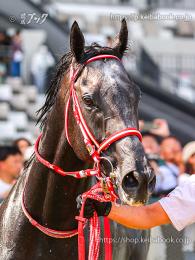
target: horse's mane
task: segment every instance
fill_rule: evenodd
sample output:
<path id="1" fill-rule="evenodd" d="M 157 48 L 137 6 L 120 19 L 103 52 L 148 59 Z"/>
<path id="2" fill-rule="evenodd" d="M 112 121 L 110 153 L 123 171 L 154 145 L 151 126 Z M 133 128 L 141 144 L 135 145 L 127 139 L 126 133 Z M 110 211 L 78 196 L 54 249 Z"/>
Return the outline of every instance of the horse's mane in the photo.
<path id="1" fill-rule="evenodd" d="M 57 64 L 56 69 L 56 71 L 54 76 L 49 87 L 46 92 L 46 99 L 44 105 L 36 112 L 39 116 L 36 124 L 41 123 L 41 127 L 45 126 L 44 125 L 47 120 L 47 115 L 49 111 L 50 111 L 56 100 L 57 95 L 61 85 L 61 81 L 63 77 L 68 70 L 72 61 L 73 55 L 70 51 L 63 56 Z M 118 56 L 118 54 L 116 50 L 112 48 L 107 47 L 103 47 L 96 43 L 92 43 L 90 46 L 86 46 L 84 54 L 80 61 L 81 69 L 82 69 L 84 62 L 90 58 L 99 55 L 104 54 L 108 54 Z"/>

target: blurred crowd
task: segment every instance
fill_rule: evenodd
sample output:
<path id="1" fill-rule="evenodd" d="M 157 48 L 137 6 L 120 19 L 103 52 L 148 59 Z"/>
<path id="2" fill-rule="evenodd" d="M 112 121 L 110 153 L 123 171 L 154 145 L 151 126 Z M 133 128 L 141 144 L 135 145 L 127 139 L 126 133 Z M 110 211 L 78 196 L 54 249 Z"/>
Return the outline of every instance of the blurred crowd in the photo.
<path id="1" fill-rule="evenodd" d="M 152 195 L 152 199 L 158 199 L 163 196 L 165 196 L 175 188 L 180 183 L 186 180 L 190 175 L 195 174 L 195 141 L 189 142 L 183 148 L 179 139 L 171 134 L 166 120 L 162 119 L 155 119 L 154 121 L 150 122 L 139 121 L 140 129 L 143 135 L 143 146 L 148 159 L 156 175 L 156 184 L 155 189 Z M 11 188 L 20 175 L 25 163 L 30 157 L 33 152 L 33 148 L 30 141 L 25 138 L 21 138 L 16 140 L 15 140 L 11 146 L 0 146 L 0 200 L 2 201 L 8 194 Z"/>
<path id="2" fill-rule="evenodd" d="M 13 32 L 13 31 L 9 32 L 5 31 L 0 31 L 0 84 L 5 82 L 8 76 L 15 77 L 22 77 L 22 71 L 23 62 L 25 57 L 25 53 L 23 49 L 23 42 L 21 32 L 18 30 Z M 30 71 L 30 80 L 32 84 L 36 86 L 39 93 L 44 93 L 47 87 L 48 83 L 51 79 L 49 76 L 53 70 L 55 65 L 55 60 L 48 48 L 45 44 L 40 44 L 42 45 L 38 46 L 36 52 L 32 54 L 29 71 Z"/>
<path id="3" fill-rule="evenodd" d="M 170 192 L 180 183 L 186 180 L 190 175 L 195 174 L 195 141 L 188 142 L 183 148 L 180 140 L 175 136 L 171 135 L 167 121 L 163 119 L 156 119 L 152 122 L 146 122 L 140 121 L 140 128 L 143 134 L 143 146 L 148 159 L 156 175 L 156 183 L 155 190 L 152 197 L 158 199 L 163 196 L 166 196 Z"/>
<path id="4" fill-rule="evenodd" d="M 16 32 L 12 34 L 13 33 L 10 34 L 5 31 L 0 31 L 0 83 L 3 83 L 7 76 L 20 77 L 21 75 L 21 63 L 23 59 L 22 41 L 20 31 L 16 31 Z"/>

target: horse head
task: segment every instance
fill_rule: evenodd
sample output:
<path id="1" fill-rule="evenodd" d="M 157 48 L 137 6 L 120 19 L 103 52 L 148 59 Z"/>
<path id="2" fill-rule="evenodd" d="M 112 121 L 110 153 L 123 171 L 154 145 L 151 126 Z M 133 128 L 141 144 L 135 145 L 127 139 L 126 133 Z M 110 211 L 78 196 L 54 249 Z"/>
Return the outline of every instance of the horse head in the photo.
<path id="1" fill-rule="evenodd" d="M 93 44 L 89 47 L 85 47 L 85 40 L 82 32 L 76 22 L 72 25 L 70 37 L 70 45 L 72 56 L 72 69 L 79 69 L 78 75 L 74 82 L 74 86 L 82 113 L 88 127 L 98 142 L 102 142 L 107 137 L 125 128 L 134 128 L 138 129 L 138 105 L 140 98 L 140 89 L 133 83 L 121 62 L 116 59 L 101 59 L 84 66 L 84 62 L 90 58 L 102 54 L 110 54 L 122 59 L 124 53 L 127 48 L 128 38 L 128 31 L 126 21 L 122 20 L 120 34 L 116 37 L 112 47 L 102 47 L 97 44 Z M 116 190 L 122 203 L 133 204 L 141 204 L 146 202 L 155 185 L 155 177 L 153 172 L 147 161 L 141 142 L 136 136 L 127 136 L 111 144 L 107 150 L 100 154 L 106 160 L 101 160 L 101 170 L 104 175 L 109 176 L 111 172 L 115 175 Z M 72 147 L 78 158 L 84 161 L 90 161 L 91 159 L 84 143 L 83 136 L 75 120 L 74 116 L 69 116 L 69 123 L 71 131 L 70 136 L 70 140 Z"/>

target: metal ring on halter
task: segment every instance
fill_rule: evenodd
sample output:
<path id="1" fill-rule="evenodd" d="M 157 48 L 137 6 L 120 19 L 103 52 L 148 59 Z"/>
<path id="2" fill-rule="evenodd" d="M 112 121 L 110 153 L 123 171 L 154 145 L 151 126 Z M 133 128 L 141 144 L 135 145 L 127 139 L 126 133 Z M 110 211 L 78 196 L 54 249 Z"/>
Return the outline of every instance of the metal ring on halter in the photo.
<path id="1" fill-rule="evenodd" d="M 108 161 L 111 167 L 111 172 L 113 175 L 114 171 L 114 168 L 111 162 L 108 158 L 104 157 L 99 157 L 101 161 L 101 159 Z M 104 176 L 105 177 L 109 177 L 107 176 L 102 172 L 102 173 Z"/>

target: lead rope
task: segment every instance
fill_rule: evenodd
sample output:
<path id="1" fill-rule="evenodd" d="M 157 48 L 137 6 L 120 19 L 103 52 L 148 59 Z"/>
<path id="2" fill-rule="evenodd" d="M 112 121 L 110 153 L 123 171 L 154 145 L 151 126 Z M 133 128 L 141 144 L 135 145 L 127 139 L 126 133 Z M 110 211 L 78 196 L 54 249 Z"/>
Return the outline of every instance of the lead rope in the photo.
<path id="1" fill-rule="evenodd" d="M 79 260 L 85 260 L 85 246 L 84 227 L 86 224 L 87 220 L 84 216 L 84 210 L 86 199 L 89 198 L 102 202 L 115 201 L 116 197 L 109 195 L 108 195 L 104 193 L 100 183 L 99 181 L 97 184 L 93 186 L 90 190 L 82 194 L 82 205 L 80 213 L 81 214 L 75 218 L 78 220 L 78 246 Z M 99 219 L 96 212 L 94 210 L 94 214 L 92 218 L 90 218 L 90 228 L 89 247 L 88 260 L 98 260 L 100 248 L 100 224 Z M 109 221 L 107 217 L 104 217 L 104 242 L 105 260 L 111 260 L 112 258 L 112 253 L 111 234 Z"/>

